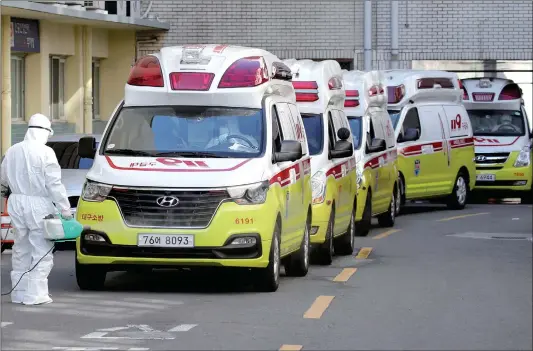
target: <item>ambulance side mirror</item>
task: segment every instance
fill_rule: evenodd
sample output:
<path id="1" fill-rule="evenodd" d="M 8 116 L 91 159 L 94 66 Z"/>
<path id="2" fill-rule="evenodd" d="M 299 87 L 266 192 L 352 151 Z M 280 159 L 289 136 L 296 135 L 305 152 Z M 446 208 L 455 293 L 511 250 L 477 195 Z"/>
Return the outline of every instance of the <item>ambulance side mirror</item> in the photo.
<path id="1" fill-rule="evenodd" d="M 293 162 L 300 159 L 303 155 L 302 146 L 299 141 L 291 140 L 282 140 L 280 151 L 274 154 L 275 162 Z"/>
<path id="2" fill-rule="evenodd" d="M 85 158 L 94 159 L 96 151 L 96 141 L 94 137 L 83 137 L 79 139 L 78 154 L 81 158 Z"/>
<path id="3" fill-rule="evenodd" d="M 370 153 L 375 153 L 379 152 L 386 151 L 387 147 L 386 146 L 386 142 L 384 139 L 374 138 L 370 144 L 371 145 L 367 145 L 367 152 Z"/>
<path id="4" fill-rule="evenodd" d="M 336 141 L 334 149 L 330 151 L 330 155 L 332 159 L 350 157 L 353 155 L 353 144 L 350 142 L 345 140 L 341 140 L 337 142 Z"/>

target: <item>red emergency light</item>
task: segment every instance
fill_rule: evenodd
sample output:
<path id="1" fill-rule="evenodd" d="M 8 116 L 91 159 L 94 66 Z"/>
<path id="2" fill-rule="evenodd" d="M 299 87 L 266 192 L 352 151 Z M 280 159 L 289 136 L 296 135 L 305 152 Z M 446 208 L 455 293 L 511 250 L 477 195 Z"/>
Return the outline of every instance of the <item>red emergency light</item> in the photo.
<path id="1" fill-rule="evenodd" d="M 215 74 L 211 73 L 195 72 L 175 72 L 170 74 L 170 82 L 172 90 L 185 90 L 202 91 L 208 91 L 214 78 Z"/>
<path id="2" fill-rule="evenodd" d="M 369 90 L 369 96 L 371 97 L 385 93 L 384 92 L 384 90 L 382 86 L 380 85 L 374 85 L 376 86 L 372 86 Z"/>
<path id="3" fill-rule="evenodd" d="M 155 56 L 149 55 L 141 58 L 136 62 L 131 71 L 128 79 L 127 84 L 136 86 L 164 87 L 164 84 L 162 72 L 159 60 Z"/>
<path id="4" fill-rule="evenodd" d="M 252 57 L 248 57 L 237 60 L 227 69 L 219 83 L 218 88 L 232 88 L 251 87 L 255 87 L 269 81 L 268 71 L 263 57 L 257 56 Z"/>
<path id="5" fill-rule="evenodd" d="M 511 84 L 506 85 L 502 90 L 499 96 L 498 100 L 511 100 L 520 99 L 522 95 L 522 92 L 519 86 L 515 83 L 511 83 Z"/>
<path id="6" fill-rule="evenodd" d="M 387 87 L 388 99 L 388 104 L 396 104 L 400 102 L 404 97 L 405 93 L 405 86 L 402 84 L 398 86 L 389 86 Z"/>
<path id="7" fill-rule="evenodd" d="M 319 100 L 318 91 L 318 85 L 316 81 L 293 81 L 292 84 L 295 90 L 305 90 L 305 92 L 300 92 L 296 91 L 295 93 L 297 102 L 314 102 Z"/>
<path id="8" fill-rule="evenodd" d="M 328 82 L 329 91 L 330 90 L 340 90 L 342 87 L 342 80 L 338 77 L 332 77 Z"/>
<path id="9" fill-rule="evenodd" d="M 461 80 L 458 80 L 458 84 L 460 89 L 462 90 L 463 94 L 462 99 L 465 100 L 469 100 L 469 98 L 468 93 Z"/>
<path id="10" fill-rule="evenodd" d="M 345 92 L 346 98 L 344 103 L 344 107 L 349 107 L 354 108 L 359 106 L 360 102 L 358 101 L 359 97 L 359 91 L 357 90 L 346 90 Z"/>
<path id="11" fill-rule="evenodd" d="M 447 78 L 423 78 L 417 80 L 417 85 L 418 89 L 432 89 L 437 84 L 446 89 L 453 89 L 454 85 L 451 79 Z"/>
<path id="12" fill-rule="evenodd" d="M 313 81 L 293 81 L 292 84 L 295 90 L 316 90 L 318 89 L 318 85 L 317 82 Z"/>

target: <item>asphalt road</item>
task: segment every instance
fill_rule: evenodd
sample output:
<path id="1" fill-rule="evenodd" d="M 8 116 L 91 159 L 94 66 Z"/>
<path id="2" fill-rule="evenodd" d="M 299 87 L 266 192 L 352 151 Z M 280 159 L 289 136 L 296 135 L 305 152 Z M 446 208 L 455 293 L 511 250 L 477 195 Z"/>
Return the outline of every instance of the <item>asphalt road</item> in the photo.
<path id="1" fill-rule="evenodd" d="M 259 294 L 243 283 L 243 277 L 204 273 L 163 271 L 136 274 L 114 273 L 108 281 L 106 292 L 81 292 L 74 281 L 74 251 L 57 252 L 49 282 L 54 303 L 41 306 L 11 305 L 8 295 L 1 298 L 2 350 L 217 350 L 275 350 L 436 349 L 441 350 L 464 349 L 532 350 L 532 207 L 527 205 L 469 205 L 464 211 L 451 211 L 428 205 L 413 206 L 408 213 L 398 218 L 394 230 L 375 228 L 367 238 L 357 238 L 357 248 L 353 256 L 337 257 L 330 267 L 312 266 L 306 278 L 282 278 L 280 289 L 275 293 Z M 2 291 L 9 291 L 10 251 L 5 251 L 1 259 Z"/>

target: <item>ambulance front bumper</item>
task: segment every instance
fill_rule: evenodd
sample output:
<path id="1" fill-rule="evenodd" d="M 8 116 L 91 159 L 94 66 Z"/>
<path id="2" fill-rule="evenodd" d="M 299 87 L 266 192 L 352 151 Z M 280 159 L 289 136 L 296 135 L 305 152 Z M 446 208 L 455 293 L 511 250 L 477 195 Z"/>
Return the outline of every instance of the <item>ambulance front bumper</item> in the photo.
<path id="1" fill-rule="evenodd" d="M 329 221 L 331 213 L 331 206 L 327 203 L 331 201 L 324 200 L 324 202 L 317 204 L 312 204 L 312 221 L 310 237 L 310 243 L 315 245 L 319 244 L 323 244 L 326 240 L 326 235 Z"/>
<path id="2" fill-rule="evenodd" d="M 531 190 L 532 174 L 532 166 L 529 167 L 506 167 L 495 170 L 485 169 L 478 167 L 476 171 L 476 181 L 474 191 L 527 191 Z"/>

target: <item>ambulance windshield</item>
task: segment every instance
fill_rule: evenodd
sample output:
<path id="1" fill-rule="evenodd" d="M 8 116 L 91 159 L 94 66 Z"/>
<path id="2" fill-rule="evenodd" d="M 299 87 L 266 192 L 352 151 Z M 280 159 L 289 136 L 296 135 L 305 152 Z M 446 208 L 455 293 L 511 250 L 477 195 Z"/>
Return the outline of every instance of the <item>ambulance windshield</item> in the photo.
<path id="1" fill-rule="evenodd" d="M 184 106 L 153 106 L 149 107 L 127 107 L 122 109 L 112 125 L 107 135 L 104 154 L 111 155 L 144 156 L 153 157 L 158 156 L 251 158 L 260 156 L 264 148 L 264 125 L 263 110 L 257 109 L 214 107 Z"/>
<path id="2" fill-rule="evenodd" d="M 398 123 L 400 117 L 401 111 L 392 110 L 388 110 L 388 112 L 390 116 L 393 126 L 393 127 L 395 130 Z"/>
<path id="3" fill-rule="evenodd" d="M 359 149 L 361 144 L 362 128 L 362 117 L 348 117 L 348 119 L 353 139 L 353 145 L 355 150 Z"/>
<path id="4" fill-rule="evenodd" d="M 310 155 L 317 155 L 321 153 L 323 149 L 323 131 L 322 114 L 301 114 L 303 120 L 305 131 L 307 138 Z"/>
<path id="5" fill-rule="evenodd" d="M 467 110 L 473 127 L 473 134 L 476 136 L 521 136 L 525 135 L 525 125 L 523 116 L 521 111 L 503 110 Z"/>

